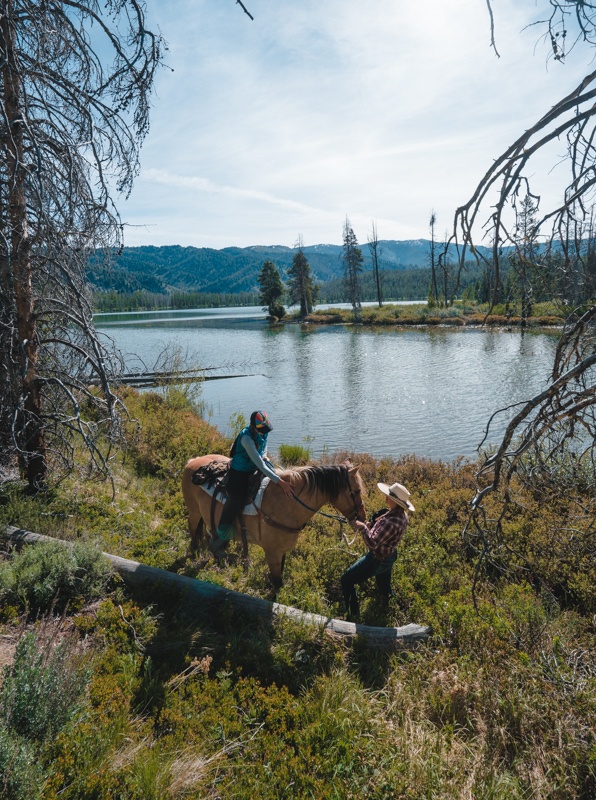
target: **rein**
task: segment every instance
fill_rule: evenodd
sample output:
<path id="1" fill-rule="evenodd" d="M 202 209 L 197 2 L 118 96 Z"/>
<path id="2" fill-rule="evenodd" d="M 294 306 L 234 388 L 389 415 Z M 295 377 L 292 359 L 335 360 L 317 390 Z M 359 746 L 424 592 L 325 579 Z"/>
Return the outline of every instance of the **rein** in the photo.
<path id="1" fill-rule="evenodd" d="M 297 501 L 300 505 L 309 510 L 315 513 L 328 518 L 334 519 L 342 523 L 348 523 L 350 520 L 347 518 L 340 515 L 333 514 L 327 513 L 317 509 L 315 509 L 305 503 L 296 495 L 293 492 L 292 495 L 293 499 Z M 351 519 L 355 519 L 356 514 L 355 516 Z"/>
<path id="2" fill-rule="evenodd" d="M 349 517 L 324 512 L 308 505 L 292 492 L 293 499 L 303 507 L 314 514 L 317 514 L 340 522 L 340 531 L 343 524 L 347 524 L 356 519 L 360 511 L 363 507 L 362 500 L 358 506 L 355 495 L 360 493 L 354 491 L 351 487 L 348 480 L 347 486 L 354 505 L 354 513 Z M 281 530 L 285 530 L 289 533 L 298 533 L 304 528 L 307 523 L 297 528 L 292 528 L 275 520 L 270 517 L 260 508 L 259 515 L 266 520 L 267 523 Z"/>
<path id="3" fill-rule="evenodd" d="M 327 513 L 311 507 L 302 501 L 297 495 L 292 492 L 292 497 L 302 506 L 315 514 L 318 514 L 325 517 L 339 521 L 342 525 L 344 523 L 349 523 L 356 519 L 360 510 L 362 507 L 362 501 L 357 507 L 355 494 L 354 490 L 350 487 L 348 478 L 348 487 L 354 506 L 354 513 L 349 517 L 345 517 L 340 515 Z"/>

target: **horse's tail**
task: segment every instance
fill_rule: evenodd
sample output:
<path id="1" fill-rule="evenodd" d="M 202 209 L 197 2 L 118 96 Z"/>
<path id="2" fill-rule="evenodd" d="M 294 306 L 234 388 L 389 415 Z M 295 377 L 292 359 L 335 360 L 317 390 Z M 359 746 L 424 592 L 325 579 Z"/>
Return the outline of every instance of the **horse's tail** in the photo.
<path id="1" fill-rule="evenodd" d="M 182 492 L 188 516 L 188 526 L 191 543 L 191 550 L 196 551 L 202 543 L 203 537 L 204 526 L 199 504 L 197 493 L 201 491 L 200 487 L 192 483 L 191 476 L 195 468 L 190 461 L 184 470 L 182 480 Z"/>
<path id="2" fill-rule="evenodd" d="M 191 532 L 191 550 L 194 552 L 198 550 L 202 546 L 204 538 L 204 522 L 201 516 L 193 534 Z"/>

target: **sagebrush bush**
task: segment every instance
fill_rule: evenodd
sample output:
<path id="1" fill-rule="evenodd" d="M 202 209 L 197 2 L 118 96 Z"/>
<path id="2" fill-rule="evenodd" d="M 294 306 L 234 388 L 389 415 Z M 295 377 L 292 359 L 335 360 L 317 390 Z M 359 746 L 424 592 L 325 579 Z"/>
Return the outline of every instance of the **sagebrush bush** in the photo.
<path id="1" fill-rule="evenodd" d="M 0 797 L 4 800 L 38 800 L 42 795 L 44 773 L 36 758 L 36 753 L 32 745 L 24 739 L 12 733 L 0 722 Z"/>
<path id="2" fill-rule="evenodd" d="M 11 561 L 0 564 L 0 598 L 6 603 L 19 605 L 31 613 L 46 612 L 52 609 L 60 610 L 72 603 L 79 604 L 102 596 L 113 572 L 111 565 L 99 549 L 88 543 L 76 542 L 70 547 L 58 542 L 40 542 L 28 546 Z"/>
<path id="3" fill-rule="evenodd" d="M 211 453 L 228 453 L 230 442 L 220 432 L 196 414 L 191 402 L 184 403 L 178 394 L 175 402 L 154 392 L 141 393 L 127 388 L 122 394 L 129 412 L 134 419 L 129 425 L 127 431 L 128 453 L 133 459 L 137 468 L 141 474 L 155 475 L 168 479 L 176 478 L 186 462 L 191 458 Z"/>
<path id="4" fill-rule="evenodd" d="M 57 645 L 54 640 L 58 632 L 56 627 L 48 629 L 43 626 L 36 632 L 30 631 L 24 634 L 17 645 L 13 663 L 4 669 L 4 677 L 0 702 L 0 720 L 6 729 L 28 740 L 43 743 L 55 735 L 80 712 L 84 705 L 85 690 L 91 674 L 81 655 L 79 647 L 74 639 L 65 636 Z"/>

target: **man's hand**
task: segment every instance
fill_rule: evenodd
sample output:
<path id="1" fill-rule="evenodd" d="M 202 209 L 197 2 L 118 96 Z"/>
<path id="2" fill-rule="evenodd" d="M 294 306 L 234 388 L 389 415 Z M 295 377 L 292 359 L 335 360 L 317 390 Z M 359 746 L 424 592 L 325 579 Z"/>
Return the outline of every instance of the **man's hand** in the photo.
<path id="1" fill-rule="evenodd" d="M 366 530 L 366 525 L 362 522 L 356 519 L 352 519 L 349 523 L 352 529 L 356 532 L 361 532 L 362 530 Z"/>

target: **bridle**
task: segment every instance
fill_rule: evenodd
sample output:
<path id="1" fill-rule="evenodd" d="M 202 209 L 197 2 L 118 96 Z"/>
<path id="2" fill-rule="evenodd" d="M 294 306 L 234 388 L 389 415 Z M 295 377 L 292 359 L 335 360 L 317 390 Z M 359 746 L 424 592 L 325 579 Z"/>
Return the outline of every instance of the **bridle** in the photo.
<path id="1" fill-rule="evenodd" d="M 348 487 L 353 504 L 353 513 L 346 517 L 339 515 L 327 513 L 311 507 L 302 501 L 297 494 L 292 493 L 292 497 L 301 505 L 305 508 L 314 513 L 322 516 L 340 521 L 342 523 L 350 523 L 355 520 L 364 508 L 364 504 L 361 498 L 362 491 L 358 489 L 354 490 L 351 486 L 349 480 L 349 476 L 346 476 Z M 301 487 L 301 491 L 305 487 Z"/>

